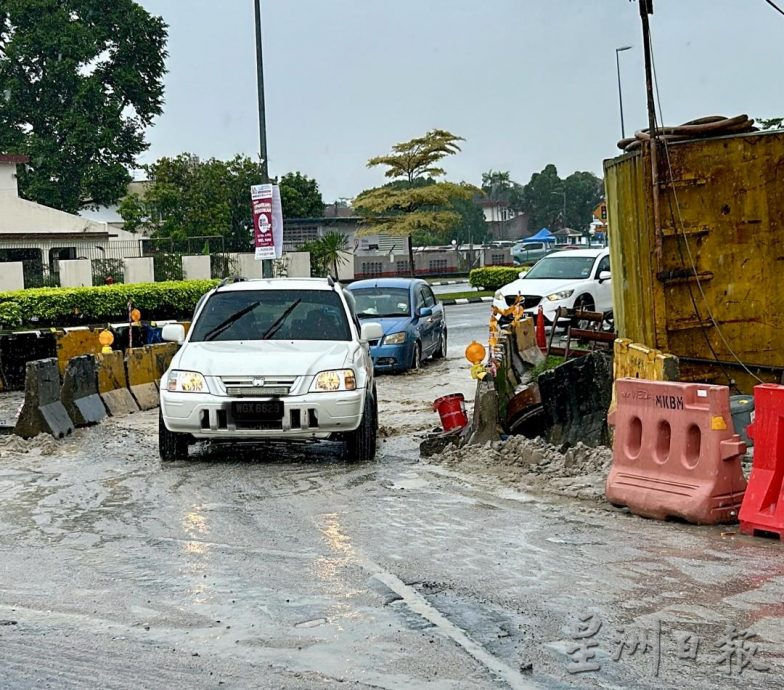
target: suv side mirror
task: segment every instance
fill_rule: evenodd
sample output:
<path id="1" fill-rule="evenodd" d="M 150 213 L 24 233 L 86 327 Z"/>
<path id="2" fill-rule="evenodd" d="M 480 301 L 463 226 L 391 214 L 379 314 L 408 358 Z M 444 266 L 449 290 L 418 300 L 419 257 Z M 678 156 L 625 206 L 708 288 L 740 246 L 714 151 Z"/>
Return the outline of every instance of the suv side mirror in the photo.
<path id="1" fill-rule="evenodd" d="M 431 316 L 433 312 L 431 307 L 423 307 L 419 309 L 418 309 L 416 313 L 419 318 L 425 318 Z"/>
<path id="2" fill-rule="evenodd" d="M 182 344 L 185 338 L 185 330 L 183 324 L 165 324 L 162 329 L 162 333 L 161 334 L 162 340 Z"/>
<path id="3" fill-rule="evenodd" d="M 364 341 L 379 340 L 383 337 L 383 328 L 379 322 L 366 322 L 361 324 L 360 335 L 360 339 Z"/>
<path id="4" fill-rule="evenodd" d="M 528 271 L 527 270 L 523 270 L 518 273 L 518 277 L 521 279 L 524 278 Z"/>
<path id="5" fill-rule="evenodd" d="M 599 282 L 601 282 L 612 279 L 611 278 L 611 272 L 609 271 L 601 271 L 599 274 L 598 278 Z"/>

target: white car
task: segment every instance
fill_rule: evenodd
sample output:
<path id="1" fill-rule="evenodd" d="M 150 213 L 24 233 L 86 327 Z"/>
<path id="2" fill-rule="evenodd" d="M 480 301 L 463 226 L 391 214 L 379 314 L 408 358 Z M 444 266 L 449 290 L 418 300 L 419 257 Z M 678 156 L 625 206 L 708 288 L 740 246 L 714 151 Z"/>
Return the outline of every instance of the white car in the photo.
<path id="1" fill-rule="evenodd" d="M 612 309 L 612 295 L 609 248 L 556 251 L 541 259 L 518 279 L 500 288 L 494 295 L 493 305 L 503 310 L 514 304 L 519 294 L 522 298 L 522 302 L 526 315 L 536 316 L 539 305 L 543 307 L 544 316 L 548 326 L 553 323 L 557 309 L 563 307 L 605 312 Z"/>
<path id="2" fill-rule="evenodd" d="M 381 339 L 383 332 L 380 323 L 358 321 L 353 308 L 353 297 L 330 279 L 266 279 L 235 282 L 218 286 L 199 300 L 187 338 L 181 324 L 164 325 L 162 339 L 182 343 L 160 385 L 159 452 L 163 462 L 187 458 L 189 444 L 195 440 L 291 440 L 306 441 L 330 438 L 345 440 L 349 459 L 362 461 L 374 458 L 378 425 L 376 391 L 368 341 Z"/>

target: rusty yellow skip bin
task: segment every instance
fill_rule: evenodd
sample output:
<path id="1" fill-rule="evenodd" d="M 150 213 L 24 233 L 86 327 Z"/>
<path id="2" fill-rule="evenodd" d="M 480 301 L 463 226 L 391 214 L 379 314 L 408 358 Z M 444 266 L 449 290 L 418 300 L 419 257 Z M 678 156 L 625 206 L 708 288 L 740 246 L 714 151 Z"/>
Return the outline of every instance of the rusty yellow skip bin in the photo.
<path id="1" fill-rule="evenodd" d="M 784 265 L 784 164 L 784 132 L 760 132 L 669 144 L 660 157 L 661 258 L 657 257 L 653 218 L 649 147 L 604 162 L 613 282 L 614 313 L 618 336 L 679 357 L 681 380 L 702 380 L 726 385 L 731 379 L 742 392 L 749 393 L 757 381 L 737 362 L 738 358 L 763 380 L 778 381 L 784 366 L 784 291 L 780 288 Z"/>

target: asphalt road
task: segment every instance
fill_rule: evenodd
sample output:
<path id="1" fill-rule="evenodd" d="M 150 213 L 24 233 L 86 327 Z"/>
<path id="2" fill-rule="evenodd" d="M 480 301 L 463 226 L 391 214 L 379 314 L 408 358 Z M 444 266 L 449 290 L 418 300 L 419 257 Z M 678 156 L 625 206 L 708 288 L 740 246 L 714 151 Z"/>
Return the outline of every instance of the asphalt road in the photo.
<path id="1" fill-rule="evenodd" d="M 429 404 L 445 392 L 473 393 L 462 351 L 471 339 L 483 339 L 489 311 L 483 304 L 447 308 L 451 353 L 446 361 L 427 363 L 422 371 L 380 378 L 382 440 L 376 462 L 354 465 L 338 458 L 336 443 L 298 450 L 267 446 L 193 448 L 190 460 L 163 466 L 157 461 L 154 411 L 111 420 L 63 441 L 0 438 L 0 688 L 362 688 L 458 690 L 478 688 L 782 688 L 784 568 L 780 543 L 736 536 L 731 530 L 644 521 L 594 503 L 541 496 L 473 474 L 461 474 L 418 460 L 418 439 L 438 422 Z M 750 662 L 741 674 L 726 674 L 714 646 L 728 623 L 756 632 L 754 663 L 771 665 L 772 671 L 755 670 Z M 618 628 L 628 636 L 638 627 L 649 629 L 649 637 L 631 653 L 631 641 L 616 662 L 612 658 Z M 684 630 L 701 638 L 698 658 L 680 657 L 675 642 Z M 583 646 L 601 669 L 571 674 L 569 667 Z M 658 654 L 652 648 L 657 621 L 660 629 Z M 578 625 L 574 617 L 584 612 L 595 616 Z"/>

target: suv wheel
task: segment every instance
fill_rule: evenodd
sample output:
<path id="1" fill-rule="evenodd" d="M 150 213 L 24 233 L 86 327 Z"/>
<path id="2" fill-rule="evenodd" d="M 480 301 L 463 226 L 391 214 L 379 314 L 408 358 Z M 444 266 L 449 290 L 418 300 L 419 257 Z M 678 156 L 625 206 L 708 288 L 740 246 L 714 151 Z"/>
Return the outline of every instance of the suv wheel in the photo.
<path id="1" fill-rule="evenodd" d="M 439 344 L 437 350 L 433 354 L 433 359 L 441 359 L 446 356 L 447 346 L 447 333 L 445 328 L 441 333 L 439 340 Z"/>
<path id="2" fill-rule="evenodd" d="M 345 438 L 347 457 L 348 462 L 363 462 L 375 459 L 378 424 L 375 404 L 371 394 L 367 392 L 364 407 L 362 420 L 358 428 L 354 431 L 347 433 Z"/>
<path id="3" fill-rule="evenodd" d="M 162 414 L 159 410 L 159 424 L 158 431 L 159 453 L 161 461 L 166 462 L 188 459 L 188 435 L 169 431 L 166 427 L 163 420 Z"/>
<path id="4" fill-rule="evenodd" d="M 577 298 L 574 304 L 574 310 L 593 311 L 595 308 L 593 299 L 590 295 L 584 294 Z M 575 328 L 585 329 L 590 327 L 591 322 L 583 320 L 573 319 L 571 325 Z"/>

